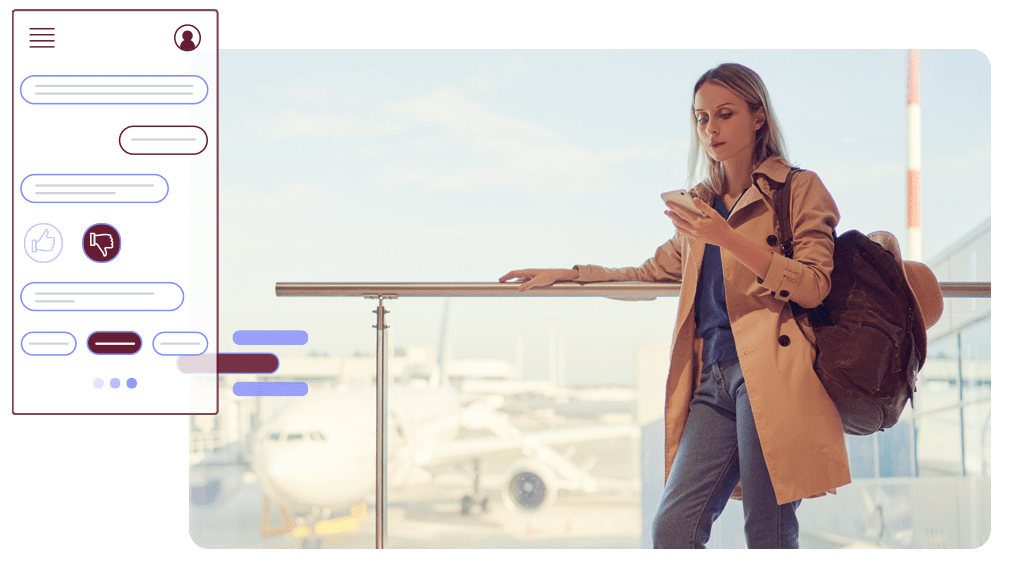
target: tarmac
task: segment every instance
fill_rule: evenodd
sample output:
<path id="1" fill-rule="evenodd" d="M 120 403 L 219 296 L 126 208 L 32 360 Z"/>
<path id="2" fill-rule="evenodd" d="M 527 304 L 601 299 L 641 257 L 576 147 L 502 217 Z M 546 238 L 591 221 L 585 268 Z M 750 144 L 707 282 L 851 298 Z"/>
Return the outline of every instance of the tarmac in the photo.
<path id="1" fill-rule="evenodd" d="M 636 439 L 618 438 L 556 447 L 561 453 L 571 453 L 572 461 L 593 463 L 590 472 L 599 482 L 597 493 L 560 491 L 551 505 L 530 513 L 509 509 L 502 503 L 500 489 L 512 464 L 523 457 L 518 453 L 501 453 L 482 458 L 479 498 L 487 497 L 486 511 L 474 506 L 468 514 L 463 514 L 461 499 L 473 492 L 473 476 L 465 470 L 449 467 L 414 485 L 389 489 L 385 547 L 398 549 L 503 548 L 572 549 L 584 548 L 633 549 L 641 547 L 641 522 L 638 448 Z M 261 535 L 264 497 L 252 473 L 241 468 L 223 471 L 222 486 L 206 505 L 190 504 L 190 533 L 195 544 L 205 548 L 376 548 L 374 495 L 368 494 L 366 518 L 352 530 L 332 535 L 297 537 L 287 533 L 268 537 Z M 553 404 L 549 408 L 514 415 L 509 421 L 524 431 L 568 425 L 593 425 L 600 414 L 607 414 L 607 406 L 595 405 L 589 414 L 581 412 L 579 405 L 566 405 L 566 411 Z M 284 522 L 273 502 L 267 527 L 281 527 Z"/>

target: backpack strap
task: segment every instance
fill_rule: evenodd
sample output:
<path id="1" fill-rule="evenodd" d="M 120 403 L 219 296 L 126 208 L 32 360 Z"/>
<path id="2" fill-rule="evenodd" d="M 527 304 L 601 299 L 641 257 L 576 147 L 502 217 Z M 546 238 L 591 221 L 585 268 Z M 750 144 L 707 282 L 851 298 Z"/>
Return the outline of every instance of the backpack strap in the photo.
<path id="1" fill-rule="evenodd" d="M 794 174 L 804 170 L 793 167 L 790 171 L 784 184 L 774 195 L 775 211 L 780 243 L 786 258 L 793 259 L 793 236 L 791 220 L 791 182 Z M 817 308 L 811 309 L 802 308 L 794 302 L 789 301 L 794 317 L 803 314 L 807 314 L 811 327 L 816 328 L 829 325 L 831 322 L 826 304 L 822 303 Z M 832 232 L 833 244 L 837 242 L 836 231 L 833 227 Z"/>
<path id="2" fill-rule="evenodd" d="M 777 226 L 780 236 L 779 238 L 784 256 L 790 259 L 793 259 L 793 236 L 790 211 L 791 205 L 791 182 L 795 173 L 803 170 L 793 167 L 789 172 L 785 182 L 780 190 L 774 195 L 775 211 Z"/>
<path id="3" fill-rule="evenodd" d="M 785 182 L 781 188 L 777 191 L 774 197 L 775 208 L 775 212 L 780 244 L 783 250 L 783 255 L 789 259 L 793 259 L 793 236 L 791 220 L 791 182 L 795 173 L 803 171 L 802 169 L 793 167 L 788 174 Z M 832 232 L 832 238 L 834 244 L 837 240 L 837 232 L 833 227 Z"/>

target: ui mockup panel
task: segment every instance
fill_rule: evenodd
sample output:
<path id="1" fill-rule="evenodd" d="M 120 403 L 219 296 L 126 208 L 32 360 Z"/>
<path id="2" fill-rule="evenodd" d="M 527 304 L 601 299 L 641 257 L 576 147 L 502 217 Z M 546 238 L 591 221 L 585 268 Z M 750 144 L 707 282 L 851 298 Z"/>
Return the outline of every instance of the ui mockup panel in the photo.
<path id="1" fill-rule="evenodd" d="M 13 123 L 12 231 L 13 235 L 13 413 L 120 414 L 216 413 L 218 407 L 215 361 L 204 368 L 183 368 L 180 360 L 217 357 L 218 21 L 215 10 L 14 10 L 13 15 L 12 119 Z"/>

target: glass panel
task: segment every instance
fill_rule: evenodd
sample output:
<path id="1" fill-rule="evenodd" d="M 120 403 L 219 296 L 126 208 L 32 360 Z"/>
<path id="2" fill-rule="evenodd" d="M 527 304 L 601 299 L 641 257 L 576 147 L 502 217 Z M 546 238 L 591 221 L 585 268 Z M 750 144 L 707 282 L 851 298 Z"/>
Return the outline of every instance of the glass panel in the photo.
<path id="1" fill-rule="evenodd" d="M 637 344 L 636 334 L 604 332 L 604 345 L 635 349 L 634 376 L 583 377 L 575 361 L 589 352 L 561 333 L 600 329 L 595 323 L 619 314 L 671 316 L 672 301 L 645 302 L 520 300 L 494 306 L 495 299 L 456 300 L 443 339 L 421 337 L 397 327 L 390 328 L 388 546 L 397 548 L 648 547 L 650 523 L 662 491 L 662 401 L 668 344 Z M 229 392 L 236 376 L 222 376 L 221 414 L 191 417 L 193 464 L 190 469 L 191 535 L 205 547 L 289 547 L 372 548 L 374 544 L 374 484 L 373 377 L 376 358 L 365 353 L 340 358 L 317 352 L 306 356 L 281 353 L 281 368 L 267 379 L 287 381 L 311 374 L 307 398 L 238 398 Z M 887 546 L 898 547 L 977 547 L 990 531 L 991 416 L 990 320 L 986 319 L 929 342 L 929 356 L 919 380 L 915 403 L 896 427 L 868 437 L 847 437 L 854 484 L 839 489 L 837 495 L 803 501 L 799 512 L 803 547 Z M 480 321 L 505 322 L 512 334 L 501 357 L 463 357 L 474 341 L 472 325 Z M 732 501 L 714 528 L 711 547 L 743 547 L 742 506 Z M 445 314 L 438 302 L 409 300 L 392 304 L 392 323 L 405 316 L 434 317 L 436 335 Z M 504 494 L 510 485 L 517 487 L 518 504 Z M 570 311 L 580 314 L 582 327 L 569 324 Z M 451 389 L 441 385 L 442 360 Z M 367 323 L 365 337 L 372 343 L 373 331 Z"/>
<path id="2" fill-rule="evenodd" d="M 444 313 L 451 313 L 442 331 L 445 353 L 411 344 L 408 336 L 396 329 L 393 347 L 404 350 L 404 363 L 397 356 L 389 400 L 392 423 L 389 435 L 388 548 L 635 548 L 640 546 L 639 433 L 636 425 L 637 395 L 635 378 L 608 373 L 605 379 L 588 382 L 578 363 L 581 350 L 569 337 L 573 330 L 560 318 L 548 320 L 534 312 L 549 305 L 537 300 L 502 301 L 454 299 Z M 524 336 L 511 338 L 504 354 L 492 344 L 490 359 L 480 350 L 468 358 L 466 350 L 477 346 L 472 337 L 473 325 L 491 324 L 491 317 Z M 566 315 L 577 312 L 584 318 L 601 308 L 636 307 L 617 302 L 573 300 L 560 304 Z M 637 347 L 620 334 L 607 333 L 607 339 L 616 345 Z"/>
<path id="3" fill-rule="evenodd" d="M 905 85 L 905 51 L 689 53 L 680 51 L 436 52 L 374 51 L 223 51 L 224 127 L 222 265 L 220 311 L 224 330 L 283 327 L 309 331 L 307 348 L 273 348 L 282 366 L 271 380 L 307 382 L 307 398 L 236 398 L 230 391 L 235 376 L 221 378 L 221 412 L 214 421 L 192 418 L 192 535 L 200 545 L 217 547 L 373 547 L 374 432 L 372 424 L 375 357 L 368 300 L 274 297 L 269 288 L 276 281 L 489 281 L 517 265 L 639 264 L 672 233 L 655 194 L 684 184 L 687 130 L 678 98 L 710 62 L 740 59 L 767 76 L 772 66 L 819 71 L 773 93 L 813 93 L 845 86 L 859 108 L 884 114 L 869 124 L 854 118 L 838 148 L 822 145 L 819 117 L 839 118 L 826 98 L 786 124 L 786 133 L 803 164 L 819 173 L 848 221 L 864 229 L 900 229 L 902 183 L 883 170 L 854 170 L 834 158 L 856 156 L 857 165 L 886 164 L 903 151 L 905 109 L 886 92 Z M 439 339 L 442 300 L 388 301 L 391 387 L 389 544 L 398 547 L 650 546 L 650 526 L 664 480 L 662 415 L 667 356 L 677 301 L 627 303 L 602 300 L 454 299 L 449 328 Z M 850 519 L 875 500 L 890 519 L 903 500 L 885 482 L 916 481 L 916 451 L 935 448 L 929 464 L 958 456 L 907 421 L 877 437 L 850 441 L 856 479 L 875 490 L 864 495 L 859 483 L 801 507 L 811 526 L 818 505 L 833 506 L 813 532 L 863 539 L 872 518 Z M 979 191 L 972 202 L 935 201 L 942 214 L 924 229 L 924 243 L 960 235 L 988 216 L 988 107 L 927 116 L 924 127 L 959 125 L 948 160 L 924 166 L 922 178 L 933 199 L 957 197 L 967 185 Z M 953 101 L 988 102 L 989 72 L 979 52 L 936 51 L 922 54 L 934 90 Z M 525 449 L 513 440 L 505 451 L 436 464 L 443 445 L 465 447 L 506 434 L 558 434 L 582 427 L 606 428 L 633 424 L 642 438 L 581 439 Z M 532 514 L 508 510 L 500 493 L 514 470 L 521 470 L 520 493 L 539 494 L 537 478 L 563 476 L 552 505 Z M 987 226 L 975 251 L 945 256 L 935 270 L 941 281 L 988 281 Z M 454 430 L 443 418 L 425 431 L 439 439 L 432 454 L 418 442 L 427 421 L 453 400 L 422 394 L 447 379 L 462 386 L 454 402 L 480 418 Z M 932 337 L 937 341 L 988 315 L 988 300 L 947 300 L 949 313 Z M 714 546 L 742 545 L 742 509 L 731 502 L 715 530 Z M 307 404 L 327 406 L 329 424 L 320 425 L 287 412 Z M 443 375 L 437 352 L 446 338 L 451 354 Z M 257 468 L 288 478 L 281 485 L 267 482 Z M 221 351 L 245 351 L 222 336 Z M 596 478 L 596 491 L 580 478 L 579 469 Z M 461 498 L 475 498 L 463 516 Z M 287 441 L 288 434 L 306 434 L 303 441 Z M 906 529 L 893 523 L 886 535 Z"/>
<path id="4" fill-rule="evenodd" d="M 990 374 L 991 320 L 987 316 L 928 342 L 928 358 L 919 375 L 913 409 L 908 405 L 899 424 L 889 430 L 864 437 L 847 436 L 853 483 L 839 489 L 837 495 L 803 501 L 799 510 L 802 547 L 977 548 L 987 540 L 991 527 L 991 379 Z M 945 316 L 971 306 L 949 304 L 957 300 L 945 299 Z M 732 523 L 721 526 L 722 531 L 742 529 L 742 516 L 736 516 Z"/>
<path id="5" fill-rule="evenodd" d="M 537 299 L 506 301 L 453 299 L 447 313 L 439 300 L 402 300 L 387 303 L 388 313 L 388 548 L 635 548 L 640 546 L 640 436 L 637 421 L 637 364 L 585 369 L 579 358 L 590 350 L 577 344 L 580 330 L 601 333 L 602 346 L 637 350 L 637 332 L 603 330 L 596 324 L 628 314 L 645 321 L 658 314 L 662 322 L 649 321 L 668 332 L 675 301 L 629 303 L 581 299 L 559 302 Z M 260 376 L 222 375 L 220 415 L 192 417 L 193 445 L 190 473 L 190 532 L 199 545 L 215 548 L 374 548 L 375 378 L 374 333 L 366 312 L 363 351 L 338 357 L 318 350 L 299 355 L 292 349 L 276 349 L 281 365 L 275 374 Z M 254 378 L 261 381 L 307 381 L 309 393 L 302 398 L 234 397 L 233 382 Z M 510 337 L 481 347 L 472 330 L 478 322 L 507 325 Z M 655 360 L 653 386 L 663 395 L 666 346 Z M 343 317 L 349 308 L 366 311 L 366 302 L 345 299 L 338 306 Z M 567 307 L 584 318 L 570 326 L 570 310 L 551 313 Z M 414 318 L 430 330 L 407 329 Z"/>
<path id="6" fill-rule="evenodd" d="M 917 439 L 919 472 L 922 476 L 935 475 L 988 475 L 991 458 L 991 401 L 990 348 L 991 320 L 987 319 L 929 345 L 929 354 L 915 400 L 918 435 Z"/>

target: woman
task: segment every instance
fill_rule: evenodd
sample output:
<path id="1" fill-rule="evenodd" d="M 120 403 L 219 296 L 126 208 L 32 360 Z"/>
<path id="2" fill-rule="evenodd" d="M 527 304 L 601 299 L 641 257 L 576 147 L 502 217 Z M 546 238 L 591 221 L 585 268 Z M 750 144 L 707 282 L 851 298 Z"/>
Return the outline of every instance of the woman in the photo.
<path id="1" fill-rule="evenodd" d="M 690 183 L 701 180 L 690 192 L 703 218 L 668 204 L 676 234 L 639 267 L 614 269 L 579 265 L 571 269 L 515 270 L 498 280 L 519 279 L 520 291 L 561 281 L 682 281 L 666 391 L 666 488 L 654 522 L 654 547 L 704 548 L 712 525 L 739 483 L 741 487 L 748 548 L 797 548 L 798 528 L 795 512 L 802 498 L 817 496 L 851 482 L 840 417 L 812 368 L 816 353 L 809 327 L 795 320 L 789 302 L 808 308 L 817 307 L 829 292 L 833 250 L 832 233 L 840 218 L 833 200 L 815 173 L 799 170 L 791 180 L 793 259 L 786 258 L 778 241 L 773 199 L 790 171 L 781 133 L 762 80 L 753 70 L 737 64 L 723 64 L 705 73 L 695 85 L 691 109 Z"/>

